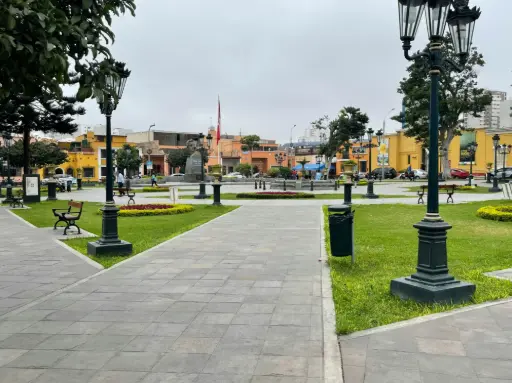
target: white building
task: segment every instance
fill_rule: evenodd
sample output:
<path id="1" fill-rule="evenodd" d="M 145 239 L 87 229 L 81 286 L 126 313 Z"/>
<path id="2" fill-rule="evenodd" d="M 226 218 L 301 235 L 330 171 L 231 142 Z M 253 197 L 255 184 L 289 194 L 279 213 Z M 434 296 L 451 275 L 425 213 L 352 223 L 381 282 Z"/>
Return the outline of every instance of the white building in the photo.
<path id="1" fill-rule="evenodd" d="M 510 100 L 505 100 L 501 103 L 500 108 L 500 128 L 512 128 L 512 100 L 508 99 Z"/>
<path id="2" fill-rule="evenodd" d="M 504 101 L 506 101 L 507 94 L 506 92 L 489 90 L 492 96 L 492 100 L 491 104 L 486 107 L 485 111 L 481 113 L 481 117 L 474 117 L 468 114 L 464 115 L 464 125 L 466 129 L 474 128 L 479 127 L 483 127 L 487 129 L 500 129 L 504 124 L 500 121 L 501 117 L 501 106 Z"/>

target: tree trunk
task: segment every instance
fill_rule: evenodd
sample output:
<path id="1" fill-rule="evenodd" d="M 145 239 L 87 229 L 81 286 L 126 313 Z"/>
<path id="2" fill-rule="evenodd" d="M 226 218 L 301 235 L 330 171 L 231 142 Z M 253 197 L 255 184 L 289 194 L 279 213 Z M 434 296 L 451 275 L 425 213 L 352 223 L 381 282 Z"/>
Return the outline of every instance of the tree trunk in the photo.
<path id="1" fill-rule="evenodd" d="M 30 129 L 28 126 L 24 126 L 23 133 L 23 173 L 26 174 L 30 174 L 30 147 L 29 149 L 30 141 Z"/>
<path id="2" fill-rule="evenodd" d="M 449 159 L 449 148 L 452 141 L 454 137 L 453 130 L 454 129 L 447 129 L 445 133 L 440 135 L 441 139 L 441 145 L 440 145 L 443 150 L 447 155 L 442 157 L 442 166 L 443 176 L 446 180 L 449 176 L 450 178 L 451 169 Z"/>

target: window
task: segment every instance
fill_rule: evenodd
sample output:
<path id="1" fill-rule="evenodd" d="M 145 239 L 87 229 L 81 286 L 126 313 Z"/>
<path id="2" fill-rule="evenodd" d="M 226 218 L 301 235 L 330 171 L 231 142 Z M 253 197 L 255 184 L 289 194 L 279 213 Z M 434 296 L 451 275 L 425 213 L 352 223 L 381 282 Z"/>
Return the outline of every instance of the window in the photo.
<path id="1" fill-rule="evenodd" d="M 86 178 L 94 178 L 94 168 L 88 167 L 90 168 L 83 168 L 83 177 Z"/>
<path id="2" fill-rule="evenodd" d="M 101 159 L 106 159 L 106 149 L 101 149 Z"/>
<path id="3" fill-rule="evenodd" d="M 411 163 L 411 155 L 408 155 L 407 159 L 408 157 L 407 162 L 409 166 Z"/>

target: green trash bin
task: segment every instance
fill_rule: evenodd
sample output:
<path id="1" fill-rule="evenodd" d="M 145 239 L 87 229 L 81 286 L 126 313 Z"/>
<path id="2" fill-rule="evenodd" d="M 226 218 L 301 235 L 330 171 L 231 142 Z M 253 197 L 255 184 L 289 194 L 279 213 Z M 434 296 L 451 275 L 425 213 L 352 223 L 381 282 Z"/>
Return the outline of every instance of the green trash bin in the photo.
<path id="1" fill-rule="evenodd" d="M 353 228 L 354 220 L 354 213 L 349 205 L 345 205 L 328 206 L 331 253 L 333 257 L 339 257 L 352 256 L 352 261 L 354 261 L 354 232 Z"/>

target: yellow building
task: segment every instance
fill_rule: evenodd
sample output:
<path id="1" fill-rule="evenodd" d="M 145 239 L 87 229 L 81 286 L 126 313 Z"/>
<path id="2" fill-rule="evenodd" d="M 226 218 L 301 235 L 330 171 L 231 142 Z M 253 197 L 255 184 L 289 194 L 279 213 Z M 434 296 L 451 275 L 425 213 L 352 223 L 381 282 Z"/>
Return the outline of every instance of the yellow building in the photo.
<path id="1" fill-rule="evenodd" d="M 481 128 L 477 128 L 470 132 L 465 132 L 453 138 L 448 151 L 448 167 L 469 170 L 471 159 L 466 147 L 472 142 L 476 142 L 478 146 L 473 163 L 473 174 L 486 174 L 490 163 L 494 169 L 494 149 L 492 137 L 496 134 L 500 134 L 500 144 L 512 145 L 512 129 L 488 130 Z M 372 152 L 372 169 L 382 166 L 380 158 L 384 157 L 384 164 L 394 168 L 398 171 L 405 170 L 410 164 L 413 169 L 426 168 L 428 155 L 426 150 L 422 148 L 421 144 L 416 142 L 414 138 L 406 137 L 402 130 L 385 135 L 384 140 L 388 150 L 383 156 L 379 154 L 380 149 L 375 147 Z M 360 169 L 364 172 L 368 171 L 368 149 L 363 147 L 358 143 L 354 143 L 350 152 L 350 159 L 360 163 Z M 497 161 L 497 167 L 512 166 L 512 153 L 504 156 L 498 152 Z M 338 154 L 337 175 L 342 171 L 342 154 Z M 377 146 L 377 138 L 373 137 L 373 144 Z M 360 155 L 353 155 L 359 151 Z"/>
<path id="2" fill-rule="evenodd" d="M 77 170 L 82 168 L 82 177 L 84 182 L 97 181 L 106 177 L 107 172 L 106 163 L 106 135 L 95 135 L 93 131 L 89 131 L 85 134 L 77 137 L 74 142 L 58 142 L 58 146 L 66 152 L 68 156 L 68 161 L 58 166 L 55 170 L 55 174 L 64 174 L 77 177 Z M 113 151 L 120 149 L 127 143 L 127 137 L 119 135 L 112 135 L 112 145 Z M 39 170 L 41 177 L 48 177 L 48 168 Z"/>

